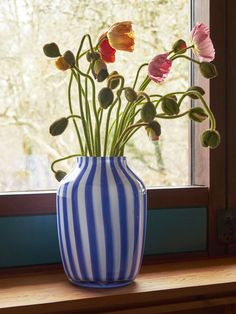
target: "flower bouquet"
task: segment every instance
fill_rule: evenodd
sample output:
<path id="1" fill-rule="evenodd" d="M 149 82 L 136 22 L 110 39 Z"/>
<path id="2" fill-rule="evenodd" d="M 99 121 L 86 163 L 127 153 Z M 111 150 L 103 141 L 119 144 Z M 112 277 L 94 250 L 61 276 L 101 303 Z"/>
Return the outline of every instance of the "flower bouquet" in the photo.
<path id="1" fill-rule="evenodd" d="M 201 134 L 201 142 L 204 147 L 216 148 L 220 142 L 220 136 L 217 130 L 214 116 L 203 97 L 204 91 L 200 86 L 190 86 L 188 90 L 169 93 L 165 95 L 148 93 L 148 85 L 152 82 L 157 85 L 165 80 L 174 61 L 181 58 L 198 64 L 203 76 L 210 79 L 218 75 L 215 66 L 211 63 L 215 54 L 208 28 L 202 24 L 196 24 L 191 33 L 191 42 L 188 46 L 185 41 L 181 39 L 175 42 L 171 50 L 155 56 L 150 62 L 142 64 L 138 70 L 132 86 L 126 86 L 124 77 L 117 71 L 109 73 L 107 64 L 114 62 L 117 50 L 132 52 L 134 48 L 134 35 L 130 21 L 113 24 L 107 31 L 98 38 L 96 45 L 93 45 L 90 35 L 85 35 L 82 39 L 76 56 L 69 50 L 61 54 L 57 44 L 51 43 L 44 46 L 44 53 L 51 58 L 56 58 L 56 67 L 63 71 L 69 70 L 71 74 L 68 87 L 68 100 L 70 114 L 57 120 L 51 125 L 49 130 L 52 136 L 57 136 L 63 133 L 71 120 L 74 125 L 79 145 L 79 151 L 75 154 L 61 158 L 53 162 L 51 168 L 60 184 L 57 193 L 57 219 L 59 243 L 63 265 L 68 278 L 74 284 L 86 287 L 115 287 L 127 285 L 132 282 L 138 273 L 142 259 L 145 239 L 147 208 L 146 188 L 142 182 L 127 165 L 124 155 L 126 142 L 143 126 L 152 141 L 158 141 L 161 135 L 161 119 L 175 119 L 188 115 L 191 120 L 200 123 L 206 119 L 210 118 L 210 128 Z M 63 171 L 54 169 L 56 162 L 78 156 L 76 165 L 68 175 Z M 181 105 L 186 96 L 198 100 L 203 105 L 181 112 Z M 79 112 L 73 109 L 71 93 L 72 86 L 76 86 L 78 93 Z M 138 85 L 140 71 L 146 71 L 145 79 Z M 86 58 L 88 65 L 85 72 L 81 63 L 81 58 Z M 193 59 L 186 54 L 190 48 L 198 59 Z M 83 50 L 85 39 L 89 44 L 89 50 Z M 97 91 L 98 82 L 106 83 Z"/>
<path id="2" fill-rule="evenodd" d="M 68 100 L 70 115 L 56 120 L 50 127 L 50 135 L 55 136 L 62 134 L 68 126 L 69 120 L 73 122 L 78 139 L 80 148 L 78 153 L 57 160 L 52 163 L 52 170 L 59 181 L 67 174 L 63 171 L 54 169 L 54 165 L 58 162 L 76 156 L 123 156 L 126 143 L 130 140 L 134 133 L 142 127 L 146 128 L 147 134 L 152 141 L 158 141 L 161 134 L 161 127 L 160 120 L 165 119 L 176 119 L 187 115 L 193 121 L 200 123 L 206 119 L 210 118 L 210 128 L 203 132 L 200 139 L 203 147 L 216 148 L 220 142 L 220 136 L 216 128 L 216 122 L 213 114 L 203 97 L 205 91 L 199 86 L 190 86 L 187 90 L 170 93 L 165 95 L 149 94 L 147 89 L 150 82 L 154 82 L 157 86 L 166 79 L 174 61 L 178 59 L 185 59 L 198 65 L 201 73 L 206 79 L 211 79 L 217 76 L 216 66 L 210 62 L 215 58 L 215 51 L 209 35 L 209 30 L 207 26 L 198 22 L 193 28 L 190 34 L 190 43 L 188 44 L 182 39 L 177 40 L 170 51 L 159 54 L 139 67 L 132 86 L 126 86 L 124 77 L 116 71 L 109 73 L 108 64 L 115 62 L 117 50 L 132 52 L 134 48 L 134 35 L 131 22 L 125 21 L 113 25 L 103 34 L 98 39 L 97 44 L 93 45 L 90 35 L 86 34 L 82 39 L 76 56 L 69 50 L 62 54 L 56 43 L 46 44 L 43 48 L 45 55 L 51 58 L 56 58 L 56 66 L 59 70 L 71 72 L 68 88 Z M 181 113 L 181 104 L 186 97 L 199 100 L 202 106 L 194 107 Z M 71 96 L 71 89 L 74 81 L 77 86 L 80 112 L 74 113 Z M 80 66 L 81 58 L 86 58 L 88 63 L 87 71 L 82 71 Z M 138 87 L 140 71 L 148 72 L 145 78 Z M 105 82 L 106 86 L 97 91 L 95 82 Z M 83 47 L 87 38 L 90 48 L 84 52 Z M 190 49 L 196 58 L 189 57 L 187 53 Z M 112 112 L 115 117 L 112 121 Z"/>

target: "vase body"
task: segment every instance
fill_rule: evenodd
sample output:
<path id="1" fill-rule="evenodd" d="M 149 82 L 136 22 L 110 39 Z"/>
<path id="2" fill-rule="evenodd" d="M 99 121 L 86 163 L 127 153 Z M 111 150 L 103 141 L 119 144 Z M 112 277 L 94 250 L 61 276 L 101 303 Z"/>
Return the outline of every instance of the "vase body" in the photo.
<path id="1" fill-rule="evenodd" d="M 75 167 L 60 183 L 57 194 L 57 220 L 59 243 L 62 261 L 66 275 L 71 282 L 78 285 L 88 287 L 116 287 L 126 285 L 133 281 L 139 271 L 142 260 L 146 229 L 146 190 L 144 184 L 131 170 L 128 166 L 125 157 L 79 157 Z"/>

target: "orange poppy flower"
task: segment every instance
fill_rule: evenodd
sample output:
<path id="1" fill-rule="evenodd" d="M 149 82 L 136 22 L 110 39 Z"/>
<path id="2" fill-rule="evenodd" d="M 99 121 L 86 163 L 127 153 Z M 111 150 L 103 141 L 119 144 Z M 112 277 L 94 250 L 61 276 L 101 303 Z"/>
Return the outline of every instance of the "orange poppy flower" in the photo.
<path id="1" fill-rule="evenodd" d="M 125 22 L 121 22 L 113 24 L 110 28 L 107 33 L 107 36 L 110 46 L 115 49 L 120 50 L 131 52 L 134 50 L 134 33 L 132 29 L 132 22 L 128 21 L 123 21 Z"/>

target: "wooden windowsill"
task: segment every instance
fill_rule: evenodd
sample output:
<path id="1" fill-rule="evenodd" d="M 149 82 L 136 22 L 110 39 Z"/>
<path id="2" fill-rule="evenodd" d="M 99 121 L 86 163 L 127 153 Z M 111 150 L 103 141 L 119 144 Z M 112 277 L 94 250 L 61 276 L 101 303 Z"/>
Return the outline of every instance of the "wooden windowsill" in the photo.
<path id="1" fill-rule="evenodd" d="M 134 283 L 127 287 L 111 289 L 91 289 L 79 288 L 69 283 L 60 267 L 42 267 L 38 269 L 18 269 L 7 271 L 0 270 L 0 313 L 32 313 L 36 314 L 49 313 L 118 313 L 135 314 L 144 313 L 148 314 L 157 313 L 174 313 L 178 311 L 185 314 L 185 310 L 207 308 L 236 303 L 236 257 L 231 258 L 203 259 L 196 261 L 159 264 L 143 266 L 140 274 Z"/>

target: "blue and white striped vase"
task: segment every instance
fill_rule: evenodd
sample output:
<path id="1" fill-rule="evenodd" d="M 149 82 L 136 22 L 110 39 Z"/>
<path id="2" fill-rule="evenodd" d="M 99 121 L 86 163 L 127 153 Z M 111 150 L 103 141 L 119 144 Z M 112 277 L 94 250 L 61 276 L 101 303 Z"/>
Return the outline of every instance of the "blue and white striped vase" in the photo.
<path id="1" fill-rule="evenodd" d="M 95 288 L 106 288 L 124 286 L 132 282 L 138 273 L 141 265 L 144 246 L 146 227 L 146 190 L 144 185 L 128 166 L 125 157 L 79 157 L 75 167 L 60 183 L 57 194 L 57 220 L 60 251 L 65 272 L 69 280 L 76 285 Z"/>

